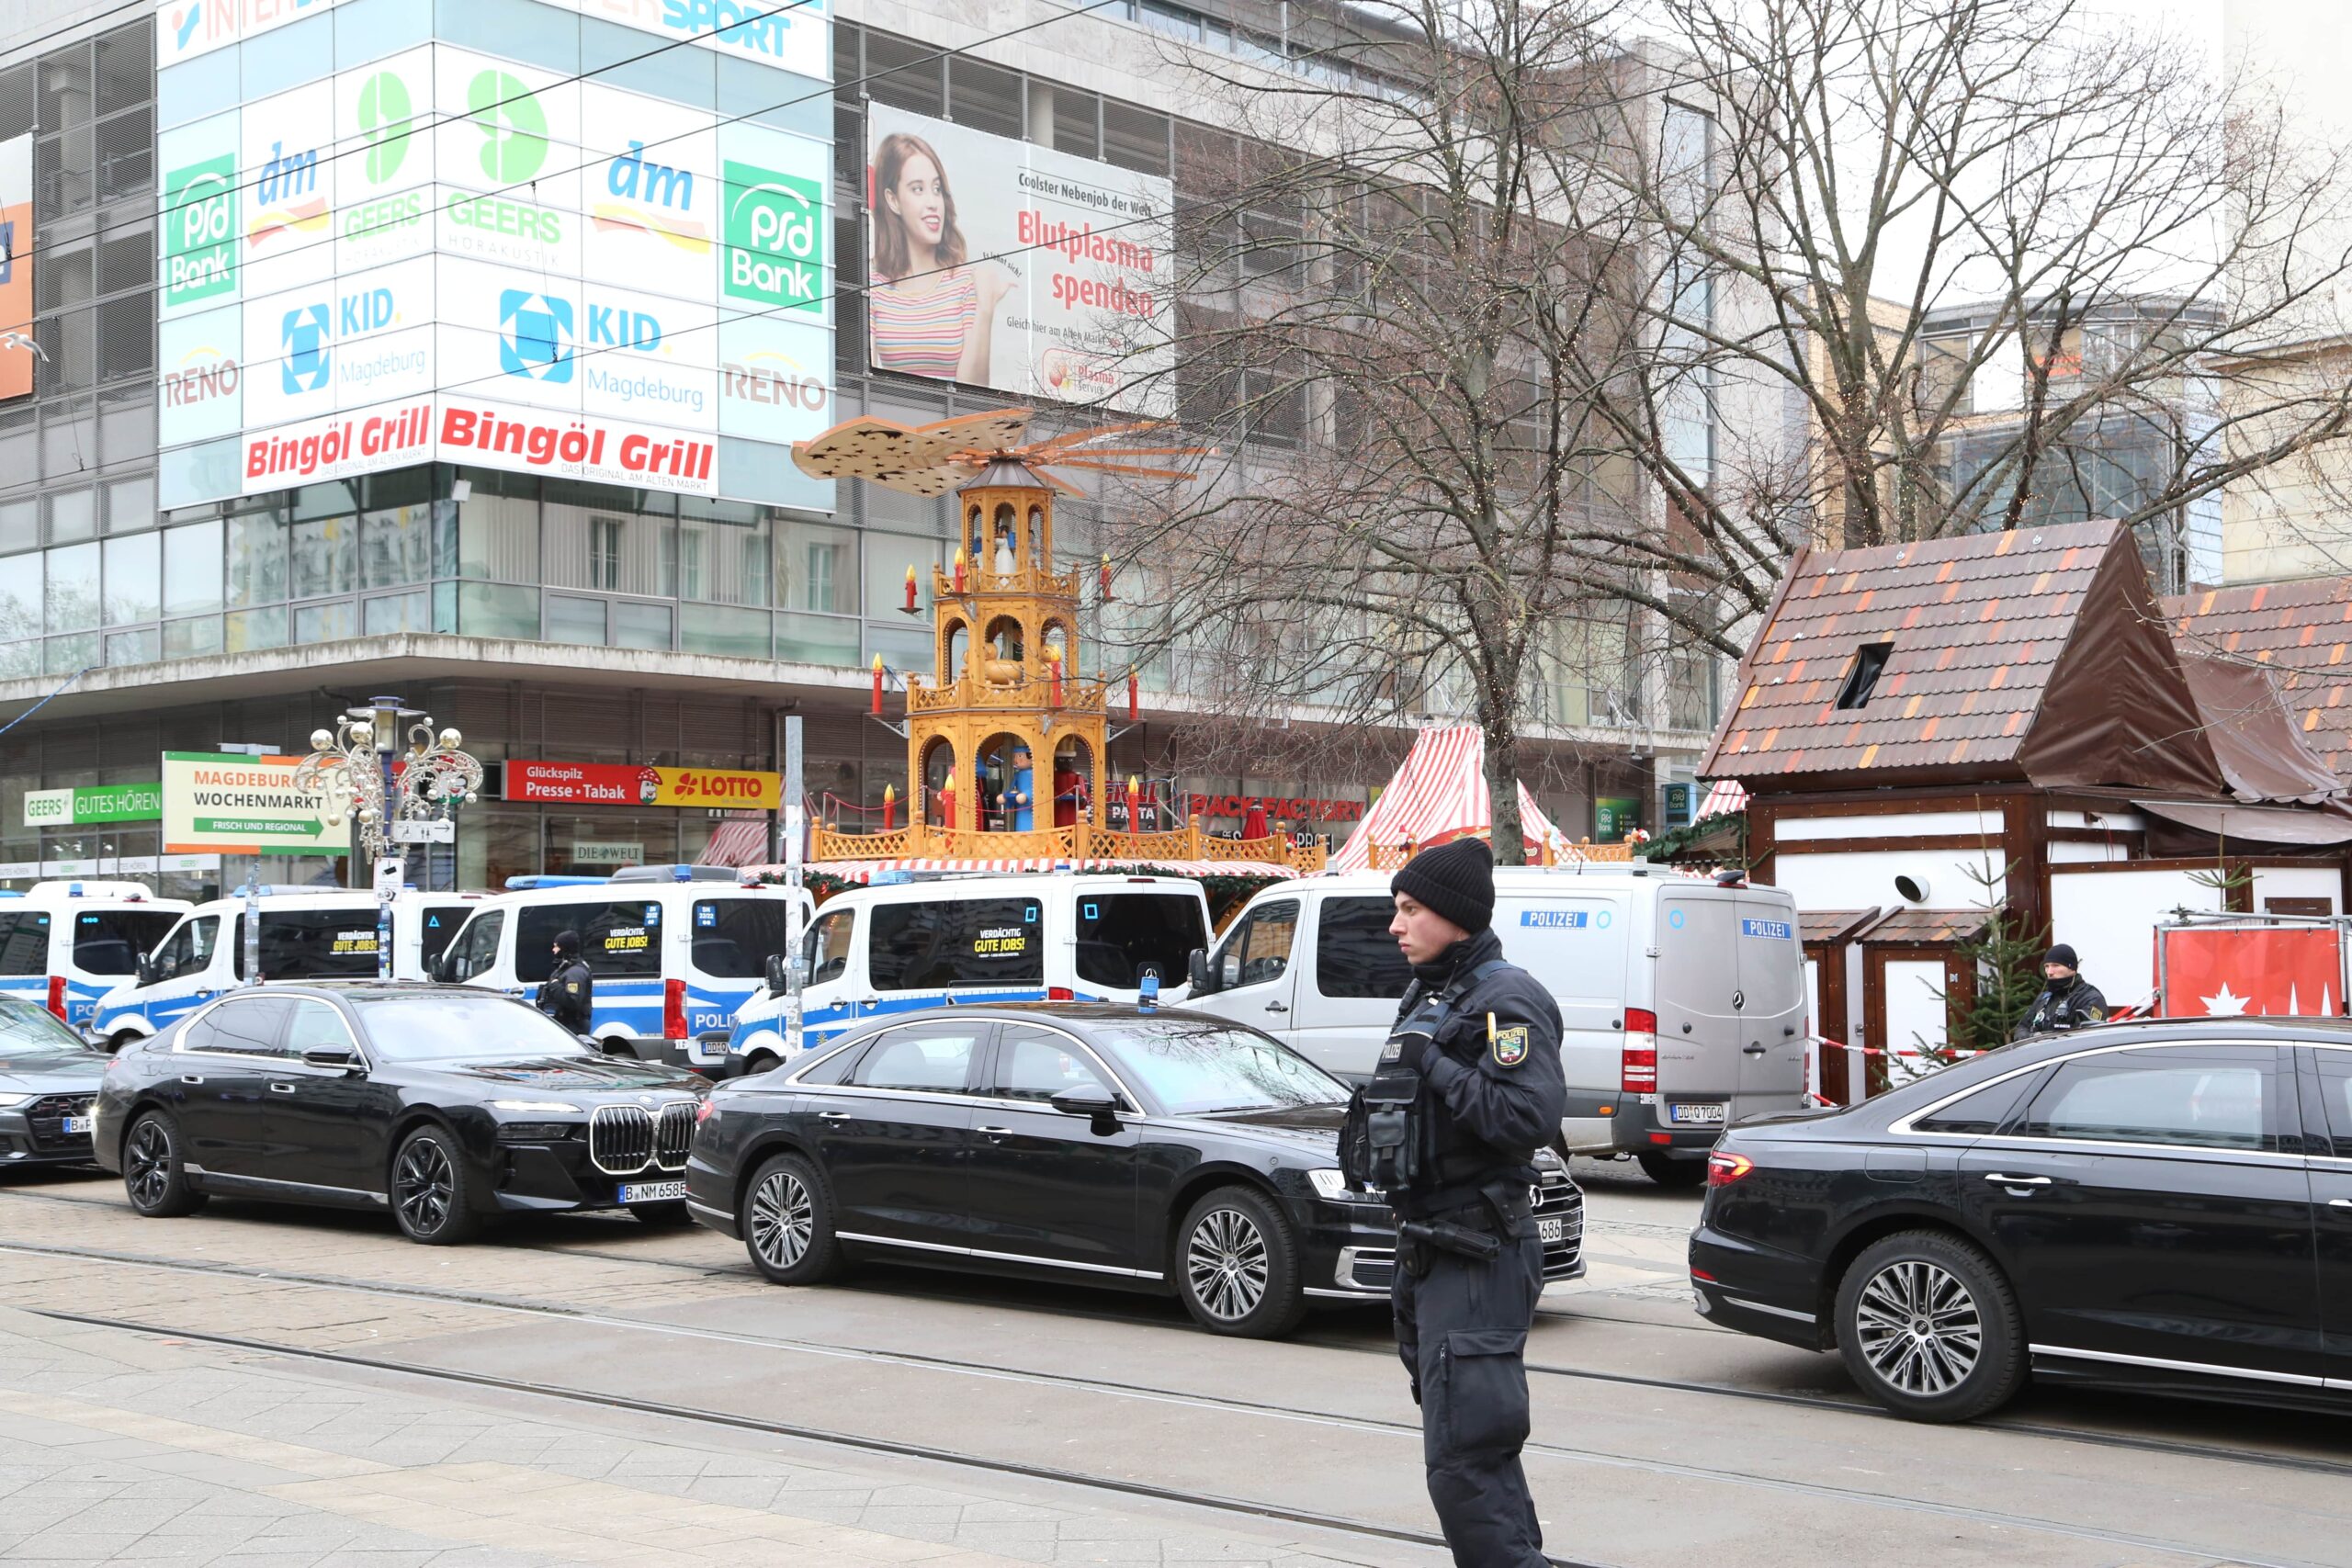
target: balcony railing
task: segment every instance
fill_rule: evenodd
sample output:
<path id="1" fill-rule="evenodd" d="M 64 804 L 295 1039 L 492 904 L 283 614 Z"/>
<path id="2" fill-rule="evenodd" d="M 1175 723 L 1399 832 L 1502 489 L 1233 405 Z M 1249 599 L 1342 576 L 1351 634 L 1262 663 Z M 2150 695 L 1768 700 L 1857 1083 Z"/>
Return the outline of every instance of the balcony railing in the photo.
<path id="1" fill-rule="evenodd" d="M 1092 714 L 1103 712 L 1109 683 L 1100 680 L 1063 680 L 1061 704 L 1052 704 L 1050 682 L 1024 680 L 1007 685 L 997 685 L 967 674 L 944 686 L 909 685 L 908 705 L 910 712 L 936 713 L 969 709 L 1012 712 L 1070 711 Z"/>

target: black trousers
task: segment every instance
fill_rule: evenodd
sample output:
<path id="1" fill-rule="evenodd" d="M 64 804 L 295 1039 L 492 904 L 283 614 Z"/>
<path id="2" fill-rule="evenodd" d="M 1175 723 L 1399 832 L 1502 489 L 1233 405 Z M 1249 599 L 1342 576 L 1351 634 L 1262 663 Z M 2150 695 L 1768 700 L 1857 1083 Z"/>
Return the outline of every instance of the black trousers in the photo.
<path id="1" fill-rule="evenodd" d="M 1489 1262 L 1427 1247 L 1428 1272 L 1418 1277 L 1400 1265 L 1391 1289 L 1397 1346 L 1421 1406 L 1428 1489 L 1446 1540 L 1459 1568 L 1544 1568 L 1541 1531 L 1519 1454 L 1531 1428 L 1523 1352 L 1542 1282 L 1542 1243 L 1533 1234 L 1504 1244 L 1502 1255 Z"/>

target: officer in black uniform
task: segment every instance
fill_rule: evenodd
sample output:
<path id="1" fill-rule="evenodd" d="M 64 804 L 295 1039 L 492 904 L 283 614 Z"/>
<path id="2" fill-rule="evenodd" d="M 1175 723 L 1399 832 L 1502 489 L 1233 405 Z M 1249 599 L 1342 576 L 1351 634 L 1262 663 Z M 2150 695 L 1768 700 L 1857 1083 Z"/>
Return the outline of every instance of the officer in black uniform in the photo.
<path id="1" fill-rule="evenodd" d="M 2048 951 L 2043 964 L 2046 985 L 2018 1023 L 2012 1037 L 2019 1041 L 2040 1033 L 2069 1030 L 2104 1021 L 2109 1009 L 2102 993 L 2078 974 L 2078 956 L 2071 945 L 2059 943 Z"/>
<path id="2" fill-rule="evenodd" d="M 1377 1128 L 1383 1105 L 1402 1113 L 1362 1141 L 1387 1153 L 1381 1181 L 1399 1219 L 1398 1263 L 1392 1289 L 1397 1345 L 1423 1414 L 1425 1463 L 1430 1496 L 1456 1563 L 1465 1568 L 1542 1568 L 1540 1525 L 1519 1457 L 1530 1427 L 1523 1346 L 1542 1286 L 1543 1252 L 1530 1199 L 1536 1151 L 1555 1139 L 1566 1102 L 1559 1015 L 1551 996 L 1532 976 L 1504 961 L 1491 921 L 1495 899 L 1492 857 L 1483 841 L 1464 839 L 1419 853 L 1392 879 L 1396 913 L 1390 928 L 1415 974 L 1373 1083 L 1363 1091 L 1368 1127 Z"/>
<path id="3" fill-rule="evenodd" d="M 536 997 L 537 1007 L 575 1035 L 587 1035 L 593 1016 L 593 973 L 579 955 L 580 937 L 575 931 L 559 932 L 552 945 L 554 967 Z"/>

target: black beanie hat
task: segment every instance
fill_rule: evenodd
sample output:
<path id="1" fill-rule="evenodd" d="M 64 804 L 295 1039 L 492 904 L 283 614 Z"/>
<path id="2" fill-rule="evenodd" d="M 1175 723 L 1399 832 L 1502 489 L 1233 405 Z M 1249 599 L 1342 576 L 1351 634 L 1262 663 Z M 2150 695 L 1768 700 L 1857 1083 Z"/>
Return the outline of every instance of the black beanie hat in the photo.
<path id="1" fill-rule="evenodd" d="M 1465 837 L 1416 854 L 1392 879 L 1392 892 L 1408 896 L 1474 935 L 1490 928 L 1495 898 L 1492 855 L 1486 841 Z"/>
<path id="2" fill-rule="evenodd" d="M 580 936 L 576 931 L 568 930 L 559 933 L 554 940 L 554 947 L 558 952 L 567 954 L 576 953 L 580 945 Z"/>
<path id="3" fill-rule="evenodd" d="M 2079 963 L 2075 950 L 2069 944 L 2060 943 L 2050 949 L 2043 959 L 2044 964 L 2059 964 L 2071 969 L 2079 969 Z"/>

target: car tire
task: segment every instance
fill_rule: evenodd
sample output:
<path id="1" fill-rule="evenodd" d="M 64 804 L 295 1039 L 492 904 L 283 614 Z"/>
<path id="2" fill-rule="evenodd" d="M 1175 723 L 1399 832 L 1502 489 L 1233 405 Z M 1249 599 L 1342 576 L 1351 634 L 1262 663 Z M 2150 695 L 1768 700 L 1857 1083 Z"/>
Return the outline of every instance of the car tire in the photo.
<path id="1" fill-rule="evenodd" d="M 692 1216 L 685 1202 L 681 1201 L 647 1203 L 631 1206 L 629 1213 L 640 1223 L 655 1228 L 676 1228 L 691 1224 Z"/>
<path id="2" fill-rule="evenodd" d="M 1214 1333 L 1246 1337 L 1280 1337 L 1298 1326 L 1307 1309 L 1297 1247 L 1289 1224 L 1272 1201 L 1251 1188 L 1227 1185 L 1206 1193 L 1193 1205 L 1177 1233 L 1170 1270 L 1184 1305 L 1197 1324 Z"/>
<path id="3" fill-rule="evenodd" d="M 169 1218 L 191 1214 L 205 1205 L 209 1195 L 191 1187 L 183 1161 L 181 1138 L 175 1121 L 163 1111 L 148 1111 L 135 1119 L 123 1144 L 122 1165 L 126 1194 L 134 1211 L 144 1217 Z"/>
<path id="4" fill-rule="evenodd" d="M 414 1128 L 401 1142 L 391 1162 L 390 1192 L 394 1216 L 401 1231 L 413 1241 L 430 1246 L 458 1245 L 470 1239 L 480 1229 L 481 1217 L 473 1203 L 476 1181 L 454 1136 L 437 1125 Z"/>
<path id="5" fill-rule="evenodd" d="M 1709 1166 L 1705 1158 L 1676 1158 L 1657 1151 L 1640 1151 L 1635 1156 L 1640 1168 L 1657 1185 L 1671 1190 L 1689 1190 L 1702 1185 Z"/>
<path id="6" fill-rule="evenodd" d="M 816 1165 L 799 1154 L 783 1154 L 769 1158 L 759 1167 L 745 1190 L 741 1226 L 747 1252 L 758 1271 L 772 1283 L 811 1286 L 836 1278 L 843 1269 L 842 1249 L 834 1234 L 834 1220 L 829 1187 Z"/>
<path id="7" fill-rule="evenodd" d="M 1835 1322 L 1841 1358 L 1862 1392 L 1898 1416 L 1928 1423 L 1962 1422 L 1986 1415 L 2012 1398 L 2025 1381 L 2027 1361 L 2021 1319 L 2014 1292 L 1996 1264 L 1980 1249 L 1958 1236 L 1938 1231 L 1910 1231 L 1880 1239 L 1854 1259 L 1838 1283 Z"/>

